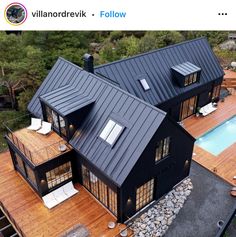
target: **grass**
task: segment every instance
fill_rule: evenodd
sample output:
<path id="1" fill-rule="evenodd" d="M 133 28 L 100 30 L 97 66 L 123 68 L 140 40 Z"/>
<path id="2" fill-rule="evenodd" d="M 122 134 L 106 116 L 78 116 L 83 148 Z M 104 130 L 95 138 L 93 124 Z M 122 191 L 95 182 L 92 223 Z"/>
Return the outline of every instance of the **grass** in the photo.
<path id="1" fill-rule="evenodd" d="M 10 120 L 15 120 L 13 124 L 13 122 L 9 123 L 10 125 L 10 127 L 13 131 L 17 129 L 18 127 L 23 125 L 27 123 L 25 122 L 28 122 L 28 118 L 26 117 L 21 117 L 22 116 L 26 113 L 24 112 L 16 111 L 10 110 L 12 111 L 8 110 L 10 111 L 1 111 L 0 114 L 0 152 L 2 152 L 7 149 L 7 145 L 5 141 L 4 137 L 6 133 L 6 129 L 3 124 Z M 20 116 L 21 118 L 16 120 L 14 119 L 19 118 Z"/>

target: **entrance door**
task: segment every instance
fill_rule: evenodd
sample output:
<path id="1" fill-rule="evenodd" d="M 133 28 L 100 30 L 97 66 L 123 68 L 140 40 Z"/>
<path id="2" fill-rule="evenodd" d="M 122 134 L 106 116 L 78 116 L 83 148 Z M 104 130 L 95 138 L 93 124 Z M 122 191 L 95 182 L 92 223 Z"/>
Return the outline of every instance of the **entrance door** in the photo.
<path id="1" fill-rule="evenodd" d="M 193 96 L 195 97 L 192 97 L 188 99 L 181 103 L 180 115 L 179 120 L 180 118 L 180 121 L 194 114 L 196 110 L 197 100 L 197 96 Z"/>

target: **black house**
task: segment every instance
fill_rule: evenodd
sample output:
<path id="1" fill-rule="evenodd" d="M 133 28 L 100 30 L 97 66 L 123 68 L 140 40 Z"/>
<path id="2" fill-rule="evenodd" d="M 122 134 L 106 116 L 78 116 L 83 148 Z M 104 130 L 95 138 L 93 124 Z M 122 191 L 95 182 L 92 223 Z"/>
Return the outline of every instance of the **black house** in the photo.
<path id="1" fill-rule="evenodd" d="M 189 174 L 194 140 L 186 131 L 164 112 L 101 78 L 63 59 L 59 58 L 31 101 L 28 108 L 32 115 L 52 123 L 54 132 L 56 133 L 69 143 L 73 149 L 66 153 L 55 157 L 38 165 L 32 164 L 28 154 L 23 151 L 13 137 L 18 135 L 14 133 L 6 137 L 12 156 L 14 166 L 32 186 L 32 177 L 34 176 L 34 189 L 41 197 L 71 180 L 82 184 L 105 206 L 115 215 L 121 223 L 153 201 L 158 199 Z M 34 137 L 34 132 L 29 133 Z"/>
<path id="2" fill-rule="evenodd" d="M 197 112 L 197 109 L 213 101 L 218 100 L 221 84 L 223 79 L 224 73 L 217 59 L 205 38 L 199 38 L 194 40 L 184 42 L 121 60 L 96 67 L 94 70 L 96 74 L 108 80 L 112 80 L 119 87 L 155 106 L 165 111 L 177 121 L 180 121 L 188 117 Z"/>

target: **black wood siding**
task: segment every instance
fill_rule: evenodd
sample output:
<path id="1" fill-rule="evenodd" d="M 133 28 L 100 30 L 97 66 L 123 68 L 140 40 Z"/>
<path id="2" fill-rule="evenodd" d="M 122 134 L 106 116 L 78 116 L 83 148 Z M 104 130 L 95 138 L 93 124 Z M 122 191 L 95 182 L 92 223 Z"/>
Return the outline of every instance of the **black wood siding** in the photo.
<path id="1" fill-rule="evenodd" d="M 188 136 L 185 130 L 181 129 L 174 123 L 167 118 L 162 122 L 160 127 L 154 136 L 131 172 L 124 183 L 121 189 L 121 208 L 123 212 L 121 216 L 122 221 L 135 214 L 135 204 L 136 188 L 142 185 L 151 179 L 155 177 L 154 194 L 154 199 L 157 200 L 164 194 L 172 189 L 172 187 L 182 180 L 184 178 L 189 175 L 189 170 L 191 163 L 193 146 L 194 144 L 194 139 Z M 157 142 L 168 136 L 172 137 L 171 138 L 171 146 L 170 155 L 157 163 L 155 163 L 156 146 Z M 184 170 L 184 164 L 186 160 L 189 160 L 189 168 L 186 170 Z M 127 207 L 127 202 L 128 198 L 131 198 L 132 202 Z"/>

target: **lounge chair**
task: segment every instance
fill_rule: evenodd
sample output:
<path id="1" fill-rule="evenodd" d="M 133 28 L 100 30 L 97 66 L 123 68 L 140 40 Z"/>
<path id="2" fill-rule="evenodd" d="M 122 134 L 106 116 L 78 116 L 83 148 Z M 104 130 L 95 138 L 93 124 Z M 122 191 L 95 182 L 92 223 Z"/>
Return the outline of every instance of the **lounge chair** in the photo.
<path id="1" fill-rule="evenodd" d="M 78 194 L 78 190 L 75 189 L 72 182 L 70 182 L 68 183 L 63 186 L 63 190 L 65 194 L 69 197 L 70 197 L 76 194 L 77 192 Z"/>
<path id="2" fill-rule="evenodd" d="M 44 121 L 43 120 L 42 125 L 41 129 L 40 129 L 36 132 L 44 135 L 46 135 L 51 132 L 52 128 L 52 124 Z"/>
<path id="3" fill-rule="evenodd" d="M 50 209 L 56 206 L 77 193 L 78 193 L 78 190 L 75 189 L 72 183 L 73 182 L 70 182 L 57 189 L 42 197 L 43 200 L 46 207 Z"/>
<path id="4" fill-rule="evenodd" d="M 34 130 L 35 131 L 40 129 L 42 125 L 42 120 L 37 118 L 31 118 L 31 124 L 28 128 L 27 126 L 27 129 L 32 130 Z"/>
<path id="5" fill-rule="evenodd" d="M 205 116 L 211 113 L 217 109 L 212 103 L 210 103 L 206 105 L 199 110 L 200 113 L 204 116 Z"/>

